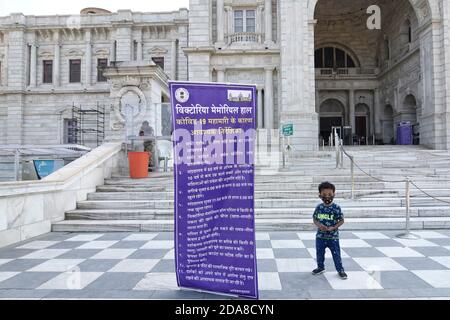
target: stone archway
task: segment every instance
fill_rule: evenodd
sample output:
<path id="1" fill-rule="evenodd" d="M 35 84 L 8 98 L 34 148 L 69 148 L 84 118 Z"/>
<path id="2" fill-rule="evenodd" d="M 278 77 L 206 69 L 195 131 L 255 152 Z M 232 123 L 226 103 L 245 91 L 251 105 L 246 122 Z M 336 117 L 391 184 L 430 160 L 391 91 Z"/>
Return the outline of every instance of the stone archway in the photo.
<path id="1" fill-rule="evenodd" d="M 319 143 L 329 145 L 330 143 L 329 138 L 332 132 L 332 127 L 339 127 L 342 132 L 345 121 L 345 109 L 343 104 L 339 100 L 331 98 L 324 101 L 321 105 L 319 109 Z"/>
<path id="2" fill-rule="evenodd" d="M 357 0 L 309 0 L 308 5 L 308 20 L 310 24 L 310 29 L 314 36 L 315 72 L 316 86 L 320 88 L 331 88 L 338 90 L 357 87 L 361 90 L 370 91 L 375 103 L 370 108 L 372 117 L 366 127 L 368 134 L 376 134 L 379 140 L 381 136 L 381 116 L 383 112 L 382 101 L 386 101 L 386 88 L 397 86 L 394 90 L 398 94 L 392 107 L 396 110 L 401 108 L 403 102 L 401 98 L 410 87 L 414 91 L 423 93 L 424 113 L 435 113 L 432 109 L 437 109 L 438 102 L 434 91 L 437 85 L 436 80 L 433 76 L 436 72 L 432 58 L 436 46 L 433 37 L 435 30 L 431 26 L 432 17 L 439 17 L 439 10 L 434 0 L 406 0 L 389 3 L 381 1 Z M 317 49 L 331 41 L 345 44 L 350 52 L 360 60 L 360 67 L 344 67 L 336 66 L 326 69 L 317 66 Z M 435 124 L 438 120 L 434 118 L 428 118 L 422 121 L 416 111 L 416 103 L 406 102 L 415 106 L 401 112 L 396 112 L 395 124 L 406 119 L 416 125 L 420 122 L 428 122 L 427 127 L 433 127 L 433 131 L 427 131 L 428 136 L 422 140 L 426 146 L 434 146 L 439 137 Z M 378 4 L 384 13 L 389 9 L 398 9 L 398 17 L 387 16 L 382 13 L 382 31 L 368 31 L 365 21 L 370 15 L 364 10 L 374 4 Z M 392 66 L 413 49 L 419 47 L 414 57 L 419 57 L 405 62 L 402 71 L 407 69 L 406 65 L 414 64 L 418 70 L 407 70 L 410 74 L 403 74 L 394 70 Z M 354 75 L 367 75 L 366 83 L 374 75 L 378 83 L 374 87 L 370 84 L 361 88 L 362 81 L 352 82 L 347 77 Z M 358 42 L 357 38 L 363 38 L 377 50 L 375 58 L 366 53 L 371 51 L 369 46 L 365 47 L 362 41 Z M 386 46 L 386 42 L 390 53 L 388 57 L 380 58 L 380 53 Z M 354 111 L 354 101 L 349 101 L 350 114 Z M 352 98 L 356 94 L 355 90 L 348 89 L 348 95 Z M 392 39 L 383 39 L 383 32 L 392 35 Z M 380 76 L 383 72 L 388 74 L 384 79 Z M 393 21 L 400 26 L 391 27 Z M 403 41 L 393 41 L 399 37 Z M 362 119 L 358 126 L 362 127 Z M 399 36 L 394 30 L 399 30 Z M 356 36 L 361 32 L 361 37 Z M 335 62 L 337 58 L 334 52 Z"/>
<path id="3" fill-rule="evenodd" d="M 280 22 L 281 28 L 280 40 L 282 77 L 281 82 L 281 102 L 283 107 L 280 116 L 280 121 L 292 122 L 299 128 L 292 139 L 293 146 L 297 151 L 312 150 L 317 150 L 318 116 L 316 105 L 318 101 L 316 88 L 321 91 L 326 90 L 340 90 L 340 88 L 320 87 L 315 81 L 316 71 L 314 67 L 315 58 L 314 54 L 315 46 L 314 35 L 317 22 L 314 17 L 316 6 L 321 0 L 284 0 L 279 3 L 280 13 L 283 18 Z M 430 22 L 441 20 L 438 0 L 405 0 L 410 4 L 412 21 L 416 15 L 419 28 L 415 29 L 418 45 L 421 65 L 425 66 L 421 71 L 413 74 L 421 79 L 418 90 L 423 113 L 430 116 L 421 119 L 421 124 L 428 129 L 421 139 L 423 144 L 431 148 L 443 148 L 444 136 L 440 131 L 442 127 L 436 126 L 439 121 L 439 111 L 445 108 L 445 99 L 435 93 L 436 87 L 442 88 L 446 71 L 435 67 L 435 57 L 442 55 L 443 32 L 437 23 L 433 24 Z M 386 99 L 383 95 L 385 91 L 380 88 L 371 87 L 374 103 L 372 109 L 375 117 L 374 126 L 377 136 L 381 142 L 381 118 Z M 400 101 L 398 97 L 392 97 L 393 107 L 397 108 Z M 336 38 L 328 41 L 338 41 Z M 340 5 L 343 1 L 337 1 Z"/>
<path id="4" fill-rule="evenodd" d="M 414 9 L 417 16 L 422 23 L 424 23 L 433 19 L 440 19 L 440 12 L 439 5 L 438 1 L 434 0 L 408 0 Z M 308 0 L 308 21 L 314 20 L 315 12 L 318 2 L 322 0 Z"/>
<path id="5" fill-rule="evenodd" d="M 361 144 L 367 144 L 369 141 L 371 127 L 370 126 L 370 107 L 364 103 L 360 103 L 355 106 L 355 133 L 358 139 Z"/>
<path id="6" fill-rule="evenodd" d="M 412 94 L 408 94 L 404 99 L 403 104 L 401 110 L 401 120 L 403 121 L 410 122 L 413 128 L 414 144 L 420 144 L 420 136 L 421 132 L 420 121 L 420 114 L 418 109 L 418 105 L 416 97 Z"/>

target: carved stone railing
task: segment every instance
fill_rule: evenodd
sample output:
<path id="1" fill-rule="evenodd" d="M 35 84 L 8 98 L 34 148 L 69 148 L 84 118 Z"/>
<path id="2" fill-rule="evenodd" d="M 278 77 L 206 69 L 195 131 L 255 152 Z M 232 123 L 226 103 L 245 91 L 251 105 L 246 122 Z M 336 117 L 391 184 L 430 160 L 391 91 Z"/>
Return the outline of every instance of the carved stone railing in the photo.
<path id="1" fill-rule="evenodd" d="M 228 44 L 239 43 L 244 43 L 248 42 L 255 43 L 262 43 L 262 34 L 258 33 L 244 32 L 238 32 L 240 33 L 236 33 L 228 35 L 227 36 L 227 40 Z"/>
<path id="2" fill-rule="evenodd" d="M 378 72 L 374 69 L 364 68 L 335 68 L 337 69 L 329 68 L 316 68 L 316 76 L 329 77 L 338 77 L 359 76 L 372 76 L 376 74 Z"/>

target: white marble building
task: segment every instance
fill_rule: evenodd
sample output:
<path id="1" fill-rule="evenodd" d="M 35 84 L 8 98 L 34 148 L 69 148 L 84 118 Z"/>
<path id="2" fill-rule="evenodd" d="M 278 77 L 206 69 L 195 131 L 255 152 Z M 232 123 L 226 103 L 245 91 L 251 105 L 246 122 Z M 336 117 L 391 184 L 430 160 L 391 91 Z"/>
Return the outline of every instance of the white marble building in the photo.
<path id="1" fill-rule="evenodd" d="M 96 109 L 98 105 L 105 107 L 106 117 L 104 127 L 106 140 L 125 137 L 117 133 L 124 128 L 119 123 L 125 115 L 121 103 L 124 99 L 139 101 L 139 108 L 150 110 L 162 102 L 168 101 L 167 78 L 187 80 L 187 60 L 182 49 L 187 46 L 188 28 L 188 9 L 182 9 L 176 12 L 158 13 L 141 13 L 124 10 L 113 13 L 99 9 L 85 9 L 80 15 L 70 16 L 25 16 L 17 13 L 0 19 L 0 144 L 42 144 L 51 145 L 68 143 L 68 124 L 72 117 L 72 105 L 86 109 Z M 113 78 L 107 79 L 99 67 L 120 65 L 116 62 L 126 63 L 129 74 L 124 75 L 123 70 L 109 72 Z M 144 78 L 155 77 L 154 86 L 150 88 L 150 81 Z M 156 65 L 160 65 L 165 71 L 156 70 Z M 133 88 L 132 90 L 121 90 L 122 87 Z M 140 109 L 139 114 L 146 115 Z"/>
<path id="2" fill-rule="evenodd" d="M 446 45 L 450 43 L 450 2 L 442 0 L 190 0 L 189 12 L 181 8 L 179 12 L 157 14 L 122 11 L 115 13 L 82 14 L 81 18 L 64 16 L 38 17 L 15 14 L 0 19 L 0 59 L 1 63 L 0 102 L 0 143 L 64 143 L 64 119 L 68 119 L 73 100 L 83 103 L 102 101 L 109 106 L 114 104 L 109 83 L 98 81 L 97 68 L 100 59 L 111 61 L 147 60 L 164 57 L 165 71 L 169 79 L 249 83 L 256 84 L 258 88 L 258 128 L 277 129 L 284 123 L 294 123 L 294 136 L 291 140 L 296 150 L 317 150 L 320 144 L 327 140 L 332 126 L 342 127 L 348 140 L 353 138 L 362 143 L 390 143 L 395 140 L 397 123 L 409 120 L 414 126 L 416 142 L 434 149 L 450 149 L 450 50 Z M 369 29 L 366 22 L 374 15 L 366 9 L 375 4 L 381 9 L 381 29 Z M 80 83 L 70 83 L 69 60 L 82 60 Z M 53 60 L 52 83 L 44 83 L 44 61 Z M 111 124 L 107 130 L 115 130 Z"/>
<path id="3" fill-rule="evenodd" d="M 450 149 L 450 50 L 443 45 L 450 43 L 450 3 L 441 0 L 198 0 L 190 0 L 190 46 L 185 50 L 189 60 L 189 77 L 198 81 L 218 81 L 254 83 L 258 85 L 259 101 L 259 128 L 275 129 L 288 122 L 295 125 L 292 141 L 297 150 L 316 150 L 323 139 L 327 140 L 332 126 L 351 127 L 343 130 L 349 140 L 353 138 L 360 142 L 390 143 L 395 139 L 397 123 L 409 120 L 414 126 L 416 141 L 431 148 Z M 375 4 L 381 9 L 381 29 L 369 30 L 367 20 L 373 15 L 366 9 Z"/>

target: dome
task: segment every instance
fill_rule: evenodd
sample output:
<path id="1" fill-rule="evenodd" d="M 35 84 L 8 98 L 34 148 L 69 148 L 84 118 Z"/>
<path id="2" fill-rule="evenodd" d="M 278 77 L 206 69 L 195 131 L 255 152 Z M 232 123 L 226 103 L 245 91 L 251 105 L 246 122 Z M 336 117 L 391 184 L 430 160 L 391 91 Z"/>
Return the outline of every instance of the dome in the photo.
<path id="1" fill-rule="evenodd" d="M 83 15 L 90 14 L 111 14 L 111 12 L 105 9 L 97 8 L 93 7 L 90 7 L 82 9 L 80 13 Z"/>

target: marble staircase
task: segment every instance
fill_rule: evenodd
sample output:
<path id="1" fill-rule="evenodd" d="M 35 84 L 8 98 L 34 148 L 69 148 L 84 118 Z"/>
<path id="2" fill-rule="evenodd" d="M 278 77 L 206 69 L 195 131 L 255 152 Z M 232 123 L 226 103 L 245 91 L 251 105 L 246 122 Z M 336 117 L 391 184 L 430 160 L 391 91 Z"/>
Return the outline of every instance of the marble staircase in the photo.
<path id="1" fill-rule="evenodd" d="M 347 158 L 343 169 L 335 169 L 335 160 L 333 152 L 324 151 L 299 154 L 290 157 L 288 169 L 282 169 L 275 172 L 258 167 L 255 179 L 255 206 L 256 226 L 258 231 L 285 230 L 314 230 L 310 219 L 315 206 L 319 203 L 317 187 L 321 181 L 332 181 L 337 187 L 337 202 L 341 205 L 346 217 L 345 230 L 372 230 L 403 229 L 405 225 L 405 182 L 384 182 L 376 181 L 355 168 L 355 198 L 351 199 L 350 163 Z M 65 221 L 53 224 L 53 231 L 84 232 L 105 232 L 112 231 L 147 232 L 173 230 L 173 178 L 171 174 L 156 174 L 147 179 L 135 180 L 118 176 L 105 180 L 104 185 L 97 187 L 97 191 L 88 195 L 87 200 L 78 202 L 77 209 L 67 212 Z M 426 192 L 447 202 L 441 202 L 430 198 L 414 187 L 411 187 L 411 228 L 416 229 L 450 228 L 450 152 L 429 150 L 419 147 L 385 146 L 387 147 L 354 147 L 347 150 L 363 170 L 378 178 L 389 181 L 404 180 L 406 176 Z"/>

